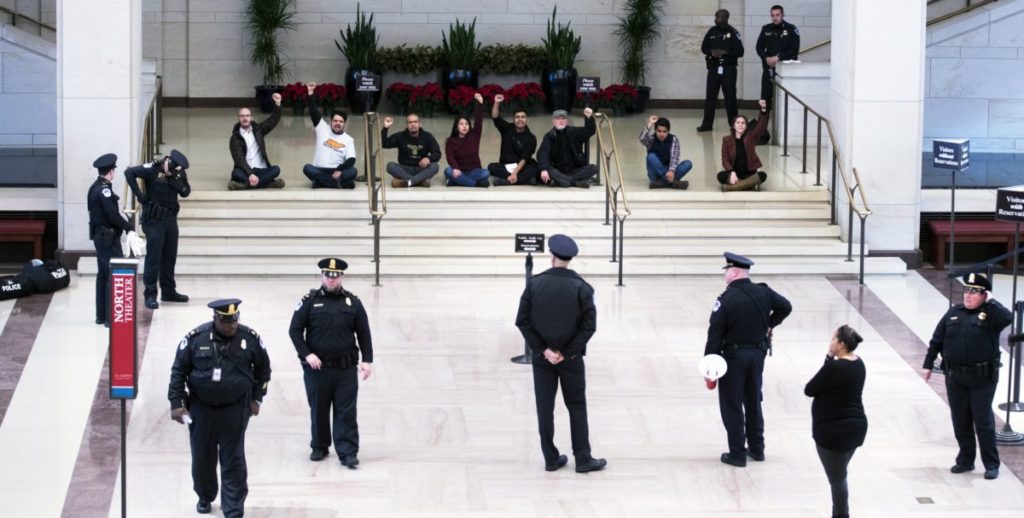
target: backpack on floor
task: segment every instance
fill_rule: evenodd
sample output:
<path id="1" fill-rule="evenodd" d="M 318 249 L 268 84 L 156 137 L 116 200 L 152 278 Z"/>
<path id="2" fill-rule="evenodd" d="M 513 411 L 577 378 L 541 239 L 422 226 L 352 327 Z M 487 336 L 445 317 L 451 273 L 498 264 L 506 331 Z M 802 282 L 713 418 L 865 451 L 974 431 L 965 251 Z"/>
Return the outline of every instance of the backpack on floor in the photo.
<path id="1" fill-rule="evenodd" d="M 28 280 L 31 287 L 32 293 L 52 293 L 61 289 L 68 287 L 70 283 L 70 277 L 68 268 L 63 264 L 54 260 L 48 260 L 40 265 L 34 265 L 30 262 L 23 268 L 23 274 Z"/>
<path id="2" fill-rule="evenodd" d="M 30 282 L 25 274 L 17 274 L 19 275 L 0 276 L 0 300 L 6 300 L 18 298 L 30 295 L 33 293 Z"/>

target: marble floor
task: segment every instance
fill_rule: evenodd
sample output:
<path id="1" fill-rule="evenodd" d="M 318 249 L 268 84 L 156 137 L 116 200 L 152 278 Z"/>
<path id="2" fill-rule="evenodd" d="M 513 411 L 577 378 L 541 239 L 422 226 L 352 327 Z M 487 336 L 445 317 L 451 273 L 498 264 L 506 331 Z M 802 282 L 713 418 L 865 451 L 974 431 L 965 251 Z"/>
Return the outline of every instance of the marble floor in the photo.
<path id="1" fill-rule="evenodd" d="M 360 389 L 361 469 L 351 472 L 334 461 L 308 462 L 308 415 L 298 362 L 286 332 L 295 301 L 318 281 L 315 276 L 279 280 L 263 277 L 180 278 L 179 285 L 194 301 L 141 312 L 140 336 L 144 339 L 139 398 L 131 405 L 128 432 L 128 517 L 188 516 L 194 512 L 186 428 L 169 420 L 166 388 L 175 346 L 186 331 L 209 318 L 208 300 L 229 295 L 243 298 L 242 321 L 262 333 L 273 361 L 273 379 L 261 415 L 251 420 L 247 437 L 250 493 L 246 513 L 259 517 L 658 517 L 701 516 L 816 517 L 829 515 L 828 487 L 810 436 L 810 401 L 801 390 L 820 365 L 832 329 L 847 322 L 866 337 L 860 351 L 869 371 L 864 398 L 870 422 L 868 438 L 849 468 L 853 516 L 1018 516 L 1024 502 L 1024 487 L 1011 468 L 1024 449 L 1002 448 L 1006 464 L 998 481 L 984 481 L 979 472 L 960 476 L 948 473 L 956 448 L 942 395 L 916 375 L 924 343 L 893 332 L 896 325 L 927 333 L 946 307 L 941 294 L 914 271 L 902 276 L 872 276 L 863 292 L 852 280 L 813 276 L 761 277 L 794 302 L 794 314 L 778 329 L 775 354 L 767 363 L 764 387 L 768 460 L 739 470 L 717 461 L 726 444 L 715 395 L 705 388 L 695 365 L 703 350 L 709 308 L 723 286 L 720 276 L 630 280 L 620 289 L 609 279 L 595 279 L 599 326 L 587 355 L 590 428 L 594 454 L 609 459 L 608 471 L 580 476 L 570 469 L 545 473 L 538 445 L 529 369 L 507 361 L 522 350 L 522 339 L 513 323 L 521 282 L 513 279 L 384 279 L 381 288 L 355 277 L 346 283 L 367 305 L 375 343 L 375 373 Z M 4 367 L 4 380 L 20 375 L 0 426 L 0 499 L 3 516 L 120 516 L 116 405 L 106 402 L 105 332 L 92 323 L 92 280 L 75 276 L 71 288 L 57 293 L 45 304 L 0 302 L 0 353 L 5 355 L 27 341 L 30 348 L 21 368 Z M 556 414 L 557 442 L 568 450 L 568 418 L 562 408 Z M 37 325 L 35 332 L 19 333 L 30 316 Z"/>

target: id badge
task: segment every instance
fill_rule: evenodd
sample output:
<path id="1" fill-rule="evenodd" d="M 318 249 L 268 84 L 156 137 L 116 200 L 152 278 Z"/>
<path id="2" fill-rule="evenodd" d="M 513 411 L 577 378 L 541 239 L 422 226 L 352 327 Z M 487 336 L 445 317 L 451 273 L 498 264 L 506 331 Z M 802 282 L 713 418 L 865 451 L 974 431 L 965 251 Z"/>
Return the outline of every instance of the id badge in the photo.
<path id="1" fill-rule="evenodd" d="M 221 381 L 222 371 L 221 367 L 217 367 L 213 369 L 212 374 L 212 380 L 213 382 L 217 382 Z"/>
<path id="2" fill-rule="evenodd" d="M 724 74 L 724 67 L 720 65 L 717 69 L 717 75 L 721 75 L 720 76 Z"/>

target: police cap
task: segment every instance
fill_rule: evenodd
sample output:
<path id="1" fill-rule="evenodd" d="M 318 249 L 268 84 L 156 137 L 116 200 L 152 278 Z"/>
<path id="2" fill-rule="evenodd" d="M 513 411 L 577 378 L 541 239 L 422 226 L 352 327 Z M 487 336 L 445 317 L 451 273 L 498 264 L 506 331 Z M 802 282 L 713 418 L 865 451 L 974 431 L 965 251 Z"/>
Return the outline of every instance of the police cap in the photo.
<path id="1" fill-rule="evenodd" d="M 318 262 L 318 266 L 323 274 L 328 277 L 339 277 L 343 275 L 343 271 L 347 269 L 348 265 L 344 260 L 337 258 L 325 258 Z"/>
<path id="2" fill-rule="evenodd" d="M 560 259 L 566 261 L 570 260 L 578 254 L 578 247 L 574 240 L 568 236 L 561 234 L 554 234 L 549 239 L 548 246 L 551 253 Z"/>
<path id="3" fill-rule="evenodd" d="M 111 169 L 116 167 L 117 155 L 112 153 L 108 153 L 101 156 L 93 162 L 93 167 L 97 169 L 102 174 Z"/>
<path id="4" fill-rule="evenodd" d="M 980 289 L 986 291 L 991 291 L 991 283 L 985 276 L 979 273 L 970 273 L 963 276 L 962 280 L 966 288 Z"/>
<path id="5" fill-rule="evenodd" d="M 186 156 L 176 149 L 171 151 L 169 155 L 172 162 L 177 166 L 179 166 L 183 169 L 188 169 L 189 165 L 189 162 Z"/>
<path id="6" fill-rule="evenodd" d="M 738 268 L 746 270 L 749 270 L 754 263 L 749 259 L 743 256 L 729 252 L 725 252 L 724 257 L 727 264 L 722 269 L 733 268 Z"/>
<path id="7" fill-rule="evenodd" d="M 235 297 L 230 299 L 221 299 L 210 302 L 207 306 L 214 310 L 214 316 L 222 320 L 237 321 L 240 315 L 238 306 L 243 302 Z"/>

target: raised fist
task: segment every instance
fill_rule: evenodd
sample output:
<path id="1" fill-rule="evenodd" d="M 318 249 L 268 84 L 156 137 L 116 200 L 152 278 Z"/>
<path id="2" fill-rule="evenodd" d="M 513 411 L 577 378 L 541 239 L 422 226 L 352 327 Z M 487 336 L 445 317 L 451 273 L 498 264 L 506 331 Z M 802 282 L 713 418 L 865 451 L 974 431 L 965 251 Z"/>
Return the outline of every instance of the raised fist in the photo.
<path id="1" fill-rule="evenodd" d="M 503 102 L 504 100 L 504 96 L 501 94 L 496 94 L 494 98 L 494 102 L 499 104 Z"/>
<path id="2" fill-rule="evenodd" d="M 767 108 L 767 104 L 766 100 L 762 99 L 760 100 L 759 101 L 759 105 L 762 110 L 766 109 Z"/>
<path id="3" fill-rule="evenodd" d="M 280 105 L 282 101 L 282 97 L 280 93 L 274 93 L 273 95 L 272 93 L 272 98 L 276 105 Z"/>
<path id="4" fill-rule="evenodd" d="M 652 115 L 648 117 L 648 126 L 652 126 L 655 125 L 659 117 L 656 115 Z"/>
<path id="5" fill-rule="evenodd" d="M 583 115 L 588 118 L 592 116 L 593 115 L 593 111 L 590 107 L 586 107 L 583 112 Z"/>
<path id="6" fill-rule="evenodd" d="M 311 97 L 314 93 L 316 86 L 317 86 L 315 82 L 307 82 L 306 85 L 308 93 Z"/>
<path id="7" fill-rule="evenodd" d="M 383 123 L 385 128 L 389 128 L 393 123 L 394 121 L 392 117 L 388 116 L 384 118 Z"/>
<path id="8" fill-rule="evenodd" d="M 478 93 L 477 92 L 474 96 L 474 100 L 475 99 L 477 103 L 482 104 L 484 100 L 482 94 Z"/>

